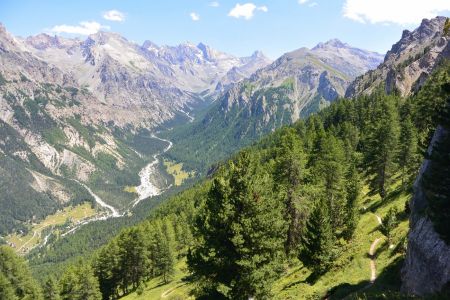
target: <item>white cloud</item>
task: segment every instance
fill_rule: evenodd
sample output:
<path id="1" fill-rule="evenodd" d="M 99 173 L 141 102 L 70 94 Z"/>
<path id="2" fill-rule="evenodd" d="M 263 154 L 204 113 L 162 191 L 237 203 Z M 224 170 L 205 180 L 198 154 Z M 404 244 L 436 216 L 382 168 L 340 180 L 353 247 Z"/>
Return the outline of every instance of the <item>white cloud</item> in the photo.
<path id="1" fill-rule="evenodd" d="M 247 3 L 240 5 L 242 4 L 237 3 L 234 8 L 229 11 L 228 16 L 236 18 L 241 18 L 241 17 L 247 20 L 251 19 L 254 15 L 256 9 L 257 10 L 264 12 L 268 12 L 268 10 L 267 6 L 263 6 L 257 7 L 255 4 L 251 3 Z"/>
<path id="2" fill-rule="evenodd" d="M 267 6 L 261 6 L 256 9 L 264 12 L 268 12 L 268 10 Z"/>
<path id="3" fill-rule="evenodd" d="M 108 26 L 102 25 L 94 21 L 90 22 L 86 21 L 82 22 L 81 22 L 76 26 L 63 24 L 61 25 L 57 25 L 51 28 L 50 31 L 54 33 L 66 33 L 84 35 L 88 35 L 96 33 L 102 29 L 110 29 L 110 27 Z"/>
<path id="4" fill-rule="evenodd" d="M 308 3 L 308 7 L 313 7 L 318 6 L 318 3 L 317 2 L 313 2 L 309 4 Z"/>
<path id="5" fill-rule="evenodd" d="M 220 6 L 219 2 L 215 1 L 211 2 L 209 4 L 210 7 L 219 7 Z"/>
<path id="6" fill-rule="evenodd" d="M 190 16 L 193 21 L 199 21 L 200 19 L 200 18 L 199 14 L 198 14 L 194 12 L 190 13 Z"/>
<path id="7" fill-rule="evenodd" d="M 115 10 L 111 10 L 103 13 L 103 18 L 110 21 L 114 21 L 121 22 L 125 20 L 125 14 L 119 11 Z"/>
<path id="8" fill-rule="evenodd" d="M 343 13 L 344 17 L 363 23 L 369 22 L 373 24 L 378 23 L 401 24 L 399 25 L 418 24 L 424 18 L 432 18 L 445 11 L 450 11 L 450 0 L 394 0 L 346 0 L 343 7 Z"/>
<path id="9" fill-rule="evenodd" d="M 298 3 L 302 5 L 308 2 L 310 0 L 298 0 Z"/>

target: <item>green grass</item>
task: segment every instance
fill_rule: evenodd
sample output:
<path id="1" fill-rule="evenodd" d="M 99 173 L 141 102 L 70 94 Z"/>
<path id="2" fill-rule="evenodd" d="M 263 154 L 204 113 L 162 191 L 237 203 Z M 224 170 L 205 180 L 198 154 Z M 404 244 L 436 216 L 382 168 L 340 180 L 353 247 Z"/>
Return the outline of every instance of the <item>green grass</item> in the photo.
<path id="1" fill-rule="evenodd" d="M 180 186 L 185 180 L 195 175 L 195 172 L 188 172 L 184 170 L 183 169 L 183 163 L 177 163 L 172 161 L 166 160 L 164 160 L 163 163 L 166 168 L 167 173 L 174 177 L 174 183 L 176 186 Z"/>
<path id="2" fill-rule="evenodd" d="M 331 269 L 315 281 L 310 278 L 311 272 L 298 261 L 290 266 L 286 265 L 284 274 L 273 286 L 273 299 L 285 300 L 292 299 L 321 299 L 327 295 L 332 299 L 341 299 L 350 295 L 349 299 L 370 299 L 371 295 L 387 294 L 398 295 L 399 285 L 399 272 L 403 255 L 399 250 L 408 231 L 408 219 L 404 214 L 392 235 L 392 241 L 393 247 L 389 248 L 386 237 L 379 231 L 379 225 L 376 215 L 383 218 L 391 207 L 397 207 L 400 212 L 404 211 L 405 203 L 409 198 L 409 194 L 400 190 L 400 184 L 398 180 L 393 186 L 393 191 L 385 200 L 381 200 L 379 196 L 368 196 L 368 186 L 365 187 L 359 203 L 361 215 L 352 243 L 341 242 L 337 249 L 341 254 Z M 161 280 L 158 278 L 148 282 L 144 293 L 140 296 L 134 293 L 122 299 L 128 300 L 135 299 L 164 299 L 160 296 L 167 290 L 171 291 L 169 295 L 175 297 L 172 299 L 189 299 L 189 293 L 194 287 L 193 283 L 183 283 L 182 278 L 187 276 L 184 262 L 180 262 L 177 266 L 177 271 L 174 279 L 170 284 L 160 285 Z M 370 259 L 368 254 L 371 243 L 378 238 L 382 239 L 376 248 L 375 256 L 377 279 L 373 285 L 369 284 L 371 274 L 370 267 Z"/>
<path id="3" fill-rule="evenodd" d="M 16 251 L 21 254 L 24 254 L 36 246 L 41 242 L 43 237 L 42 234 L 45 229 L 64 224 L 68 221 L 75 223 L 79 221 L 93 216 L 97 213 L 95 209 L 92 208 L 91 203 L 86 202 L 86 203 L 72 207 L 67 207 L 60 211 L 48 216 L 40 222 L 32 225 L 29 231 L 26 235 L 22 235 L 15 233 L 7 236 L 6 241 L 13 244 Z"/>
<path id="4" fill-rule="evenodd" d="M 150 299 L 154 300 L 161 299 L 173 300 L 178 299 L 195 299 L 189 294 L 192 289 L 192 284 L 189 284 L 182 279 L 186 276 L 186 265 L 185 261 L 181 261 L 176 265 L 174 277 L 171 282 L 165 284 L 160 277 L 153 279 L 146 283 L 146 287 L 144 288 L 144 292 L 140 295 L 134 292 L 122 298 L 124 300 L 137 300 Z"/>
<path id="5" fill-rule="evenodd" d="M 377 276 L 399 260 L 403 255 L 397 251 L 408 231 L 408 218 L 403 218 L 393 232 L 392 242 L 393 246 L 390 250 L 386 238 L 379 230 L 379 225 L 376 215 L 383 218 L 389 209 L 395 206 L 402 212 L 409 197 L 408 193 L 400 192 L 398 181 L 394 186 L 394 190 L 389 197 L 382 201 L 378 196 L 370 198 L 367 194 L 367 186 L 365 190 L 365 196 L 360 200 L 361 216 L 352 244 L 343 245 L 341 249 L 342 255 L 337 261 L 334 267 L 312 284 L 309 279 L 310 272 L 299 264 L 287 270 L 285 276 L 276 282 L 274 289 L 275 299 L 313 299 L 327 295 L 331 295 L 331 299 L 341 299 L 350 294 L 361 290 L 366 286 L 365 293 L 378 289 L 384 290 L 389 289 L 398 290 L 399 286 L 391 283 L 392 279 L 385 276 L 378 279 L 374 285 L 369 286 L 370 276 L 370 260 L 368 253 L 371 243 L 377 238 L 382 238 L 375 251 L 376 272 Z"/>

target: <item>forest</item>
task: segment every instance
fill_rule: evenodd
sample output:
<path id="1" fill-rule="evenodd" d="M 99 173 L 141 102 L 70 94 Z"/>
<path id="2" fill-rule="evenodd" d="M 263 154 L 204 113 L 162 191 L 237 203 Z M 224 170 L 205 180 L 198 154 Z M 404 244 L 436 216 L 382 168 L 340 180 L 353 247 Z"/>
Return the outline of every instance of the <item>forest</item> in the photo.
<path id="1" fill-rule="evenodd" d="M 352 242 L 360 211 L 356 204 L 364 186 L 368 186 L 370 194 L 379 196 L 383 201 L 391 195 L 393 181 L 400 178 L 402 190 L 409 192 L 437 126 L 450 130 L 450 65 L 444 62 L 416 95 L 404 98 L 395 93 L 387 95 L 381 90 L 353 99 L 340 99 L 318 113 L 278 130 L 219 164 L 213 174 L 191 188 L 179 193 L 158 207 L 143 222 L 124 230 L 93 254 L 78 261 L 60 274 L 55 274 L 45 278 L 33 279 L 26 262 L 17 256 L 6 246 L 0 246 L 0 299 L 116 299 L 134 292 L 141 293 L 147 281 L 157 276 L 163 283 L 171 282 L 177 261 L 185 260 L 187 264 L 188 281 L 193 284 L 192 294 L 199 299 L 271 299 L 273 282 L 282 276 L 286 265 L 299 262 L 312 273 L 309 279 L 311 283 L 328 271 Z M 446 135 L 443 143 L 437 144 L 431 158 L 433 176 L 424 182 L 429 206 L 425 212 L 431 218 L 438 233 L 449 242 L 448 230 L 450 210 L 448 174 L 450 167 L 450 135 Z M 392 210 L 384 217 L 382 230 L 388 239 L 400 215 L 410 211 L 406 203 L 403 212 Z M 437 176 L 444 180 L 432 181 Z"/>

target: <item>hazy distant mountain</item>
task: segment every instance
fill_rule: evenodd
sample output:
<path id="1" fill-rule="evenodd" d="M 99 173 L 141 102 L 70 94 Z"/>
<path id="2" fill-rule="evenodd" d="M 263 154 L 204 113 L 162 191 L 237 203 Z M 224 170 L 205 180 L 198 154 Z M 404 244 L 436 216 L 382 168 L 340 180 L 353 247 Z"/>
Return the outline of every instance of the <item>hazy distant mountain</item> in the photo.
<path id="1" fill-rule="evenodd" d="M 404 30 L 401 39 L 393 45 L 391 49 L 386 55 L 384 61 L 377 69 L 370 71 L 362 76 L 358 77 L 349 87 L 346 93 L 346 97 L 353 97 L 362 94 L 369 94 L 375 89 L 379 87 L 383 88 L 388 94 L 396 90 L 405 96 L 418 89 L 443 58 L 450 58 L 450 53 L 449 38 L 443 36 L 443 28 L 447 17 L 437 17 L 430 20 L 424 19 L 419 27 L 413 31 Z"/>
<path id="2" fill-rule="evenodd" d="M 233 152 L 238 148 L 285 124 L 289 124 L 300 118 L 318 110 L 337 98 L 343 96 L 347 87 L 355 77 L 377 66 L 382 60 L 382 55 L 352 47 L 337 40 L 331 40 L 325 43 L 321 43 L 312 49 L 302 48 L 285 54 L 269 65 L 258 70 L 248 78 L 231 85 L 220 97 L 217 103 L 200 122 L 194 124 L 174 137 L 178 142 L 173 149 L 172 153 L 186 159 L 188 154 L 182 150 L 189 146 L 189 151 L 202 157 L 210 155 L 211 161 L 218 153 L 222 155 Z"/>
<path id="3" fill-rule="evenodd" d="M 114 33 L 100 32 L 90 36 L 84 41 L 77 39 L 65 39 L 44 34 L 30 37 L 24 40 L 24 47 L 43 60 L 58 67 L 67 73 L 72 75 L 79 84 L 85 87 L 107 106 L 114 106 L 116 115 L 111 120 L 120 125 L 127 123 L 149 127 L 159 124 L 172 118 L 186 107 L 199 101 L 198 96 L 194 95 L 201 92 L 208 93 L 214 90 L 220 79 L 233 67 L 243 68 L 247 65 L 255 65 L 251 70 L 265 66 L 266 62 L 251 58 L 238 58 L 228 54 L 217 51 L 203 44 L 195 45 L 187 43 L 176 46 L 159 46 L 149 41 L 144 42 L 142 46 L 130 42 L 123 37 Z"/>
<path id="4" fill-rule="evenodd" d="M 126 208 L 136 195 L 124 191 L 124 187 L 139 185 L 139 171 L 158 150 L 167 146 L 159 140 L 141 134 L 138 128 L 151 129 L 184 113 L 188 106 L 203 101 L 200 93 L 207 94 L 214 93 L 218 82 L 234 67 L 252 70 L 264 64 L 258 57 L 238 58 L 212 49 L 202 44 L 197 45 L 185 44 L 174 47 L 156 45 L 148 42 L 141 46 L 131 43 L 118 34 L 101 32 L 84 39 L 70 39 L 42 34 L 22 39 L 13 36 L 0 25 L 0 208 L 0 234 L 23 227 L 24 222 L 34 219 L 38 220 L 62 207 L 88 199 L 93 200 L 87 189 L 76 181 L 87 185 L 107 202 L 119 210 Z"/>

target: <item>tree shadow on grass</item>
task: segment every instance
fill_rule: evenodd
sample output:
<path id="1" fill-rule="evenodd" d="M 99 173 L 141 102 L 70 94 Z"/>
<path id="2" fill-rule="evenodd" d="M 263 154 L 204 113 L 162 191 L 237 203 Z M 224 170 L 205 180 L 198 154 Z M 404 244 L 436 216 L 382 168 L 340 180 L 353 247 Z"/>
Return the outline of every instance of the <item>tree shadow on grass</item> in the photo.
<path id="1" fill-rule="evenodd" d="M 401 194 L 405 192 L 404 189 L 400 188 L 398 188 L 388 193 L 388 195 L 383 199 L 377 201 L 368 207 L 367 206 L 367 210 L 373 212 L 377 210 L 379 208 L 389 203 L 398 198 Z"/>
<path id="2" fill-rule="evenodd" d="M 370 285 L 370 282 L 367 280 L 360 282 L 356 284 L 342 283 L 334 287 L 328 291 L 327 296 L 328 294 L 328 299 L 332 300 L 343 299 L 352 294 L 356 292 L 364 289 Z"/>
<path id="3" fill-rule="evenodd" d="M 367 280 L 354 284 L 343 283 L 332 288 L 329 293 L 329 299 L 345 299 L 349 300 L 358 299 L 402 299 L 414 299 L 400 293 L 401 280 L 400 275 L 401 269 L 403 265 L 403 257 L 400 257 L 395 260 L 381 272 L 374 283 L 372 284 Z"/>

